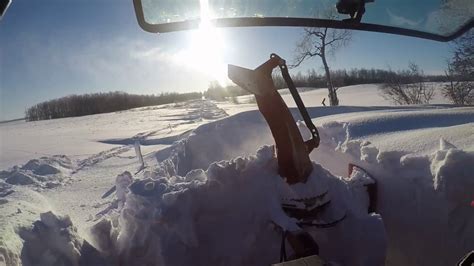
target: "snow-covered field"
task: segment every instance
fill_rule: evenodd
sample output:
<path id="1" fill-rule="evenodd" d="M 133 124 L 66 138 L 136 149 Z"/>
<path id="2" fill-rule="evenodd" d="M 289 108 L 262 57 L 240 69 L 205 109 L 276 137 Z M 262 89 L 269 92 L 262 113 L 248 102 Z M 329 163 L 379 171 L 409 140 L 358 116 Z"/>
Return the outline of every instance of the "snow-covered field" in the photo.
<path id="1" fill-rule="evenodd" d="M 474 107 L 453 107 L 438 97 L 431 106 L 393 106 L 379 95 L 376 85 L 357 85 L 339 89 L 341 107 L 321 107 L 326 90 L 305 91 L 301 95 L 321 134 L 321 146 L 311 153 L 311 159 L 316 163 L 311 182 L 304 188 L 289 187 L 277 176 L 271 147 L 258 148 L 273 143 L 269 128 L 248 96 L 239 97 L 240 104 L 198 101 L 134 109 L 116 113 L 26 123 L 20 121 L 0 124 L 0 188 L 0 265 L 34 264 L 51 265 L 108 265 L 119 263 L 142 265 L 265 265 L 278 262 L 281 236 L 270 221 L 288 229 L 295 225 L 279 209 L 278 196 L 288 192 L 317 193 L 319 189 L 329 186 L 333 205 L 350 213 L 344 223 L 333 228 L 315 229 L 311 231 L 320 246 L 322 258 L 346 265 L 376 265 L 385 250 L 381 243 L 387 243 L 385 265 L 452 265 L 469 250 L 474 249 L 474 169 Z M 351 198 L 353 187 L 349 181 L 332 177 L 325 169 L 334 175 L 346 176 L 348 163 L 360 164 L 377 179 L 377 216 L 357 214 L 359 201 Z M 142 171 L 133 146 L 139 141 L 146 166 Z M 136 183 L 126 192 L 131 177 L 150 181 Z M 118 192 L 102 199 L 102 195 L 116 184 Z M 290 108 L 295 106 L 289 94 L 283 94 Z M 59 218 L 47 211 L 71 217 Z M 298 111 L 293 107 L 294 117 L 299 117 Z"/>

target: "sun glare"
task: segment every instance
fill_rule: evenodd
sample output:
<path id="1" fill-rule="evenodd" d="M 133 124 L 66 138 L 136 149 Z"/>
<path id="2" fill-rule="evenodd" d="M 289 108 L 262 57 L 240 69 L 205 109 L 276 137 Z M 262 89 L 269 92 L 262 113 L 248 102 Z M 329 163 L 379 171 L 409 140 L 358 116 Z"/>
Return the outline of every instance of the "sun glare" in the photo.
<path id="1" fill-rule="evenodd" d="M 210 21 L 210 13 L 207 0 L 200 0 L 201 10 L 201 22 L 199 28 L 191 33 L 190 40 L 186 49 L 178 55 L 178 60 L 185 64 L 217 81 L 222 85 L 227 84 L 227 69 L 226 65 L 223 61 L 223 53 L 225 45 L 222 35 L 217 30 Z"/>

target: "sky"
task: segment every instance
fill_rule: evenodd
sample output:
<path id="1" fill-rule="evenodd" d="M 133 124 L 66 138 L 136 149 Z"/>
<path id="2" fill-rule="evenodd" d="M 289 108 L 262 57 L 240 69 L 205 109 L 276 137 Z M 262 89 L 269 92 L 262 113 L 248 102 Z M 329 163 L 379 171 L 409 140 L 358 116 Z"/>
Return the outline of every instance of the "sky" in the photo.
<path id="1" fill-rule="evenodd" d="M 164 92 L 181 92 L 204 91 L 213 79 L 226 83 L 226 64 L 233 64 L 253 68 L 268 59 L 273 51 L 289 61 L 294 57 L 295 44 L 302 35 L 302 28 L 279 27 L 211 29 L 159 34 L 154 34 L 143 31 L 136 21 L 132 0 L 14 0 L 0 24 L 0 121 L 23 117 L 25 109 L 39 102 L 68 95 L 97 92 L 118 91 L 140 94 L 158 94 Z M 406 68 L 409 62 L 415 62 L 428 74 L 441 74 L 452 51 L 452 44 L 394 35 L 354 31 L 352 42 L 329 58 L 331 69 L 369 68 L 398 69 Z M 313 68 L 322 73 L 322 64 L 315 57 L 291 72 L 295 73 Z M 402 24 L 417 23 L 394 14 L 388 15 Z"/>

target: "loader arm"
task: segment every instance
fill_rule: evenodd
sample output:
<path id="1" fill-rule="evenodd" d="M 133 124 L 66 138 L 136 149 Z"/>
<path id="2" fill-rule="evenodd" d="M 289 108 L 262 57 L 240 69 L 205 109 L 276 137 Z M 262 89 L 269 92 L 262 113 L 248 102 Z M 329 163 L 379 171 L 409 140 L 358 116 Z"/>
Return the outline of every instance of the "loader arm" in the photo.
<path id="1" fill-rule="evenodd" d="M 269 60 L 253 70 L 248 69 L 232 65 L 228 65 L 228 75 L 231 80 L 239 86 L 255 95 L 258 107 L 269 126 L 273 137 L 275 141 L 279 175 L 285 178 L 289 184 L 301 182 L 305 183 L 312 170 L 312 164 L 308 154 L 319 144 L 319 136 L 316 129 L 312 123 L 300 97 L 289 77 L 285 63 L 278 55 L 272 54 Z M 292 94 L 306 123 L 311 123 L 310 130 L 312 134 L 313 138 L 305 143 L 294 119 L 286 104 L 277 90 L 273 82 L 271 74 L 275 67 L 280 67 L 287 82 Z"/>

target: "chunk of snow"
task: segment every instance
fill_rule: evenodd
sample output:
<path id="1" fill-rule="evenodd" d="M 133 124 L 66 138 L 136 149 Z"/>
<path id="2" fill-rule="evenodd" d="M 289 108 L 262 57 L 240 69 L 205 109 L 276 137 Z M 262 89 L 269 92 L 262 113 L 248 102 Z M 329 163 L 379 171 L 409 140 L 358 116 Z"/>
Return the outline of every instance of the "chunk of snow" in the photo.
<path id="1" fill-rule="evenodd" d="M 119 174 L 116 178 L 115 184 L 116 190 L 116 196 L 119 203 L 119 209 L 121 209 L 125 201 L 126 194 L 128 191 L 128 186 L 132 183 L 133 179 L 131 173 L 127 171 L 126 171 L 121 174 Z"/>
<path id="2" fill-rule="evenodd" d="M 21 228 L 20 234 L 24 242 L 21 258 L 24 265 L 87 265 L 91 263 L 103 265 L 105 262 L 98 251 L 91 246 L 79 236 L 69 217 L 61 217 L 56 215 L 51 212 L 40 213 L 40 219 L 34 222 L 33 228 Z"/>

